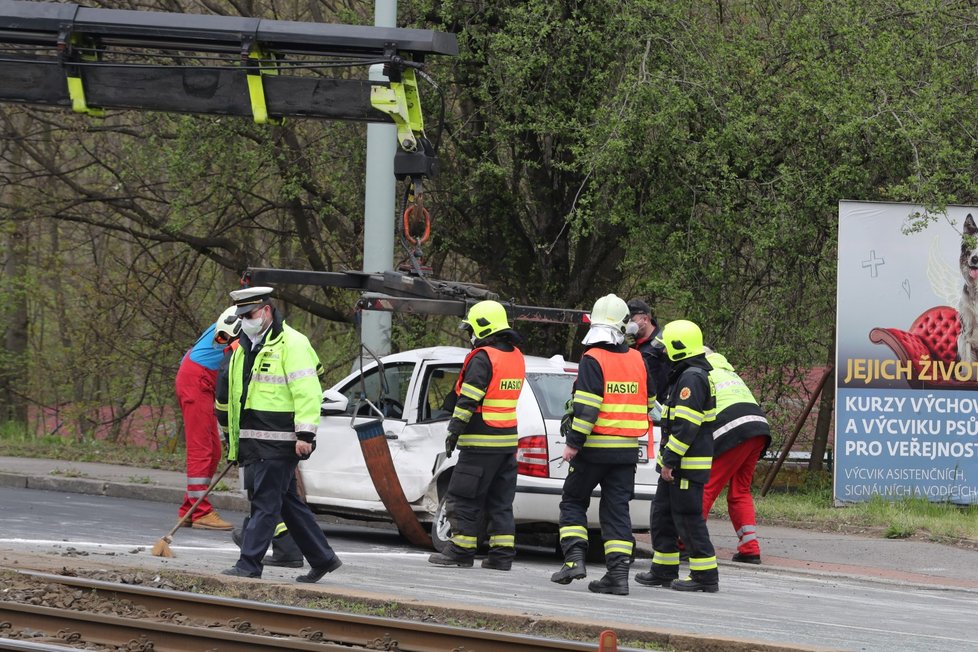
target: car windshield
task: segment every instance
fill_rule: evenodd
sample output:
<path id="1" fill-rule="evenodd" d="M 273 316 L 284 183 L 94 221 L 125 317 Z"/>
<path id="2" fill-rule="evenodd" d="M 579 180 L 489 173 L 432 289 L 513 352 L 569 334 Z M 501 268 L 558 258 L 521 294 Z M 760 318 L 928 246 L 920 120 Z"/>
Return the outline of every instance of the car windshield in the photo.
<path id="1" fill-rule="evenodd" d="M 566 401 L 572 397 L 572 389 L 576 376 L 568 373 L 527 373 L 526 377 L 534 392 L 544 418 L 549 419 L 560 419 L 564 413 Z"/>

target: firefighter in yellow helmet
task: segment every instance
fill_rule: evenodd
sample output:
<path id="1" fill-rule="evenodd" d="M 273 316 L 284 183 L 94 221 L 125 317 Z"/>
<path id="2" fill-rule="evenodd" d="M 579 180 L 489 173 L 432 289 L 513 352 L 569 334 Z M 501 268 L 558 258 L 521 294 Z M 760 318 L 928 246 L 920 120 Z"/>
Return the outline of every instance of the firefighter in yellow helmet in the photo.
<path id="1" fill-rule="evenodd" d="M 439 566 L 472 567 L 480 527 L 484 514 L 490 549 L 488 556 L 482 563 L 483 568 L 510 571 L 515 554 L 515 524 L 512 507 L 516 488 L 517 466 L 515 455 L 518 443 L 517 404 L 525 377 L 525 365 L 518 334 L 510 328 L 504 306 L 495 301 L 482 301 L 472 306 L 459 327 L 469 332 L 473 349 L 465 360 L 455 388 L 457 397 L 446 440 L 446 453 L 450 456 L 457 445 L 459 457 L 448 486 L 447 515 L 452 528 L 450 543 L 446 548 L 429 556 L 429 562 Z"/>
<path id="2" fill-rule="evenodd" d="M 709 478 L 712 461 L 714 423 L 716 415 L 716 394 L 709 372 L 713 369 L 706 358 L 701 329 L 689 320 L 678 320 L 666 324 L 660 337 L 673 364 L 665 397 L 661 423 L 662 437 L 656 461 L 660 476 L 651 512 L 653 555 L 651 571 L 636 575 L 636 581 L 646 586 L 668 586 L 681 591 L 717 592 L 719 588 L 717 560 L 703 514 L 704 487 Z M 677 537 L 681 537 L 689 552 L 689 578 L 678 579 L 680 559 Z"/>
<path id="3" fill-rule="evenodd" d="M 639 454 L 639 438 L 649 431 L 648 411 L 654 402 L 654 383 L 640 353 L 626 344 L 624 334 L 630 315 L 625 301 L 613 294 L 598 298 L 590 314 L 591 327 L 583 342 L 586 348 L 580 362 L 572 400 L 572 411 L 561 422 L 561 432 L 566 441 L 562 457 L 569 465 L 560 503 L 559 534 L 565 563 L 550 579 L 562 585 L 586 577 L 585 559 L 588 547 L 587 513 L 592 493 L 597 486 L 601 486 L 600 519 L 607 573 L 600 579 L 589 583 L 588 590 L 599 593 L 627 595 L 629 566 L 634 547 L 629 507 L 634 491 L 634 483 Z"/>

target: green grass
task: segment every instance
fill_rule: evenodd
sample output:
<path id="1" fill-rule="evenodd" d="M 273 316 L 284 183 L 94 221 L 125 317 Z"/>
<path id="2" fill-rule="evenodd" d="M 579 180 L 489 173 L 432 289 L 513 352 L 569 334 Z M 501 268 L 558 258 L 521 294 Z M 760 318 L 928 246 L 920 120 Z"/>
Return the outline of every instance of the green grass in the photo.
<path id="1" fill-rule="evenodd" d="M 911 498 L 890 502 L 877 497 L 867 502 L 837 507 L 833 505 L 831 479 L 827 473 L 813 480 L 808 478 L 801 487 L 787 491 L 773 491 L 761 498 L 755 491 L 755 505 L 759 523 L 777 524 L 833 532 L 856 532 L 890 538 L 906 538 L 917 537 L 938 542 L 972 546 L 978 546 L 978 506 L 960 506 L 949 503 L 930 502 L 919 498 Z M 720 516 L 725 510 L 725 496 L 720 496 L 712 511 Z"/>
<path id="2" fill-rule="evenodd" d="M 0 450 L 4 456 L 14 457 L 45 458 L 68 462 L 98 462 L 122 464 L 141 468 L 180 471 L 185 471 L 185 451 L 182 444 L 173 451 L 151 450 L 145 447 L 122 444 L 104 440 L 78 439 L 55 436 L 34 436 L 26 432 L 24 428 L 9 423 L 0 425 Z"/>

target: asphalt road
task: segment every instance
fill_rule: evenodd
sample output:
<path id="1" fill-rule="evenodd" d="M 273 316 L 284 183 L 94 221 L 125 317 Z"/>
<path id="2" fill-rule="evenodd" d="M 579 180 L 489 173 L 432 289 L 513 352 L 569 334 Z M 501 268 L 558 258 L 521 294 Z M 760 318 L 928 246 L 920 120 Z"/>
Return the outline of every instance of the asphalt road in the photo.
<path id="1" fill-rule="evenodd" d="M 763 567 L 722 564 L 720 594 L 688 594 L 632 584 L 630 597 L 590 594 L 584 580 L 565 587 L 549 583 L 549 576 L 559 565 L 558 559 L 542 550 L 520 550 L 512 572 L 432 567 L 426 561 L 427 553 L 407 545 L 393 530 L 330 523 L 323 527 L 345 565 L 320 583 L 336 591 L 403 602 L 416 602 L 597 623 L 613 628 L 617 625 L 647 627 L 705 635 L 819 649 L 881 651 L 978 650 L 978 630 L 974 615 L 978 607 L 978 592 L 965 589 L 927 588 L 794 573 Z M 234 564 L 238 554 L 228 533 L 181 528 L 175 536 L 172 560 L 152 557 L 148 550 L 176 521 L 176 507 L 161 503 L 49 491 L 0 488 L 0 565 L 15 567 L 18 556 L 25 553 L 60 556 L 69 567 L 71 557 L 87 552 L 86 560 L 156 570 L 163 568 L 215 573 Z M 266 568 L 265 580 L 289 581 L 303 570 Z M 223 517 L 238 524 L 244 514 L 222 511 Z M 603 569 L 591 567 L 588 579 L 599 577 Z"/>

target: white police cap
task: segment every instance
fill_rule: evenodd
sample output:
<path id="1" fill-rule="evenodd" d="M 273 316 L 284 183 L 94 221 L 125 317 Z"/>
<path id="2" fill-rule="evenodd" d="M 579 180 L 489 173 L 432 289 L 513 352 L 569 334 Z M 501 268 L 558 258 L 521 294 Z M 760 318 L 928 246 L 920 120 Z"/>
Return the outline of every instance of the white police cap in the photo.
<path id="1" fill-rule="evenodd" d="M 253 310 L 258 306 L 268 302 L 274 289 L 267 286 L 259 286 L 257 287 L 245 288 L 229 292 L 230 296 L 234 303 L 236 309 L 235 314 L 239 316 L 245 315 Z"/>

